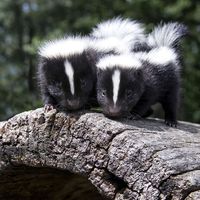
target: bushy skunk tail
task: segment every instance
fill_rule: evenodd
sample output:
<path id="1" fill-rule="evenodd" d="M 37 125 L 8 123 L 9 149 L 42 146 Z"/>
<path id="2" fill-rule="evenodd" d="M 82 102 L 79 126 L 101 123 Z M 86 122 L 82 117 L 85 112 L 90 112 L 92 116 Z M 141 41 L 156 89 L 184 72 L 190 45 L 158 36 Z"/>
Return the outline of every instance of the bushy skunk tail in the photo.
<path id="1" fill-rule="evenodd" d="M 164 46 L 169 47 L 176 48 L 179 44 L 181 38 L 187 34 L 187 28 L 185 25 L 175 22 L 176 23 L 171 22 L 170 23 L 162 24 L 161 24 L 154 28 L 154 29 L 147 37 L 147 42 L 149 46 L 153 48 L 158 47 Z"/>
<path id="2" fill-rule="evenodd" d="M 98 39 L 102 39 L 112 37 L 116 37 L 120 39 L 122 39 L 128 42 L 129 41 L 133 43 L 133 42 L 144 41 L 145 39 L 144 29 L 142 24 L 134 20 L 126 19 L 120 18 L 122 17 L 118 17 L 99 23 L 92 31 L 91 36 Z"/>

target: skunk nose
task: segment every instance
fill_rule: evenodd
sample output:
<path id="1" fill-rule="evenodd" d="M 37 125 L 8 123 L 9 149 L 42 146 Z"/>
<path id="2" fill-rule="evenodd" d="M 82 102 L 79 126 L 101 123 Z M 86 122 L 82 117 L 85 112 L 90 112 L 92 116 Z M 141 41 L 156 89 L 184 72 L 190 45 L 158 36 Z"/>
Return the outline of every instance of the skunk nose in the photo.
<path id="1" fill-rule="evenodd" d="M 119 107 L 115 106 L 116 107 L 109 107 L 109 115 L 112 117 L 119 117 L 121 114 L 121 109 Z"/>
<path id="2" fill-rule="evenodd" d="M 70 100 L 69 99 L 68 104 L 70 108 L 70 109 L 74 110 L 79 108 L 80 106 L 80 101 L 78 100 Z"/>

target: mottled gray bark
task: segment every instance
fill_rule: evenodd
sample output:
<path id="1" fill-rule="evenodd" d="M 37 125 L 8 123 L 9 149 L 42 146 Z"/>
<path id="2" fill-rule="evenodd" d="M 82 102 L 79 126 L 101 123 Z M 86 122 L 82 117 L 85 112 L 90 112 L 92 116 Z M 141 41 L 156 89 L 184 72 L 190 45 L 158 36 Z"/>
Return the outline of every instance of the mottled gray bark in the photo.
<path id="1" fill-rule="evenodd" d="M 189 200 L 193 199 L 200 200 L 200 125 L 182 122 L 178 124 L 178 128 L 167 127 L 162 121 L 150 119 L 146 120 L 130 121 L 125 120 L 115 121 L 105 118 L 102 114 L 94 113 L 82 113 L 70 114 L 58 113 L 54 110 L 44 113 L 42 108 L 36 110 L 22 113 L 5 122 L 0 123 L 0 181 L 1 179 L 0 195 L 6 189 L 2 187 L 4 182 L 9 182 L 9 169 L 12 169 L 12 173 L 20 171 L 22 175 L 21 168 L 27 166 L 42 169 L 49 167 L 59 171 L 59 168 L 64 174 L 70 172 L 87 177 L 90 181 L 100 192 L 110 199 L 120 200 L 129 199 L 147 200 L 168 199 L 178 200 L 184 199 Z M 19 169 L 13 171 L 13 167 Z M 33 172 L 35 168 L 30 168 Z M 11 194 L 13 190 L 9 190 Z"/>

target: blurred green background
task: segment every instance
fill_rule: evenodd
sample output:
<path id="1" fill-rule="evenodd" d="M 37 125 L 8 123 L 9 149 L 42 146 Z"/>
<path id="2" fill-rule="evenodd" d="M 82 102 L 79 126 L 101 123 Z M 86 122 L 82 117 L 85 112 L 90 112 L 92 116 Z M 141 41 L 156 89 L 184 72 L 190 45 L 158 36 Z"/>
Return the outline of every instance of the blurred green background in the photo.
<path id="1" fill-rule="evenodd" d="M 180 112 L 179 113 L 179 119 L 189 121 L 200 123 L 200 63 L 199 59 L 200 53 L 200 0 L 170 0 L 166 1 L 160 0 L 90 0 L 60 0 L 56 1 L 50 0 L 0 0 L 0 39 L 1 43 L 0 48 L 0 120 L 5 120 L 17 113 L 42 106 L 39 93 L 37 89 L 35 74 L 37 63 L 37 48 L 42 41 L 52 38 L 60 37 L 68 33 L 79 33 L 86 34 L 90 32 L 92 26 L 101 21 L 116 16 L 129 17 L 133 19 L 137 19 L 146 24 L 147 30 L 151 30 L 154 26 L 160 22 L 177 21 L 182 22 L 189 27 L 189 35 L 182 44 L 183 48 L 182 88 Z"/>

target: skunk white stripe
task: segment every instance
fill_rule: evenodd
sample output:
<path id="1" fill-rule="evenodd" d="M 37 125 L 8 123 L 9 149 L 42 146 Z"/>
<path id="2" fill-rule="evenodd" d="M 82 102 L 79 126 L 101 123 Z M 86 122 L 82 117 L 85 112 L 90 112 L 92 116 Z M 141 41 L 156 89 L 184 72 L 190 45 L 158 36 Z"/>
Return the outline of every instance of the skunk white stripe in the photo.
<path id="1" fill-rule="evenodd" d="M 77 37 L 69 37 L 57 40 L 47 42 L 39 48 L 39 55 L 43 57 L 48 58 L 64 57 L 75 54 L 79 54 L 83 52 L 88 47 L 89 43 L 89 39 L 86 37 L 81 37 L 75 36 Z"/>
<path id="2" fill-rule="evenodd" d="M 100 23 L 94 28 L 91 34 L 94 37 L 98 38 L 117 37 L 122 39 L 123 38 L 127 38 L 131 43 L 131 41 L 135 42 L 139 40 L 144 40 L 145 38 L 143 25 L 140 23 L 136 21 L 131 20 L 127 18 L 125 19 L 118 17 Z"/>
<path id="3" fill-rule="evenodd" d="M 97 68 L 103 69 L 104 70 L 108 68 L 111 68 L 116 66 L 122 68 L 133 68 L 137 69 L 143 66 L 142 65 L 141 61 L 138 58 L 133 55 L 135 54 L 125 54 L 123 55 L 112 55 L 106 56 L 100 59 L 98 63 L 97 64 Z"/>
<path id="4" fill-rule="evenodd" d="M 117 53 L 130 53 L 131 51 L 132 46 L 133 46 L 130 41 L 126 41 L 125 38 L 123 39 L 115 37 L 106 37 L 108 38 L 95 39 L 89 43 L 91 48 L 96 50 L 97 51 L 101 51 L 105 52 L 114 51 Z M 128 40 L 128 36 L 126 39 Z"/>
<path id="5" fill-rule="evenodd" d="M 135 54 L 135 55 L 138 59 L 146 61 L 156 65 L 166 65 L 170 63 L 177 63 L 178 61 L 178 56 L 174 49 L 166 47 L 159 47 L 161 48 L 157 48 L 153 49 L 147 53 L 145 52 L 140 52 Z"/>
<path id="6" fill-rule="evenodd" d="M 74 81 L 74 70 L 71 64 L 66 60 L 64 64 L 65 68 L 65 72 L 67 76 L 69 81 L 71 94 L 74 95 L 75 94 Z"/>
<path id="7" fill-rule="evenodd" d="M 172 62 L 177 62 L 177 55 L 175 51 L 174 50 L 174 49 L 166 47 L 159 47 L 161 48 L 157 48 L 152 50 L 147 54 L 148 56 L 149 63 L 150 62 L 154 64 L 161 65 L 166 65 Z"/>
<path id="8" fill-rule="evenodd" d="M 118 98 L 118 97 L 120 82 L 120 71 L 119 70 L 115 70 L 112 76 L 113 88 L 113 100 L 115 106 Z"/>

